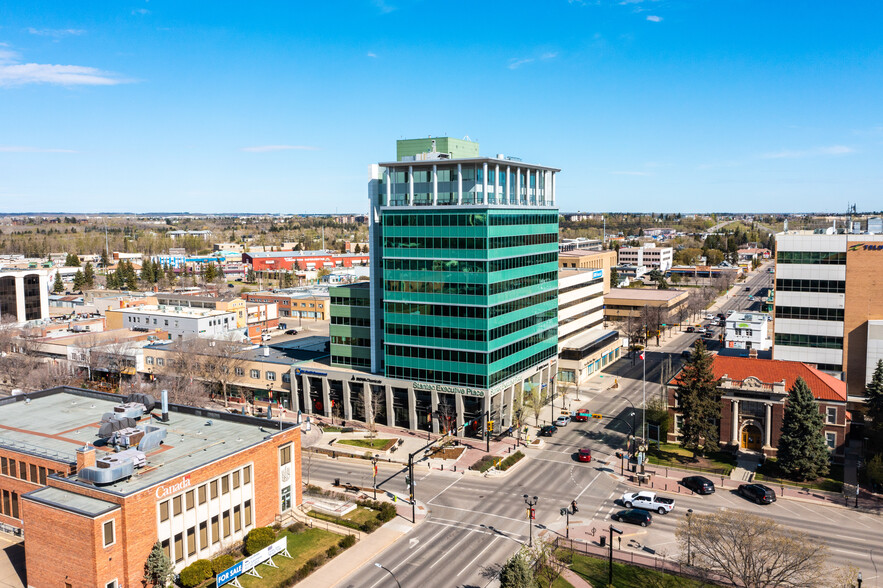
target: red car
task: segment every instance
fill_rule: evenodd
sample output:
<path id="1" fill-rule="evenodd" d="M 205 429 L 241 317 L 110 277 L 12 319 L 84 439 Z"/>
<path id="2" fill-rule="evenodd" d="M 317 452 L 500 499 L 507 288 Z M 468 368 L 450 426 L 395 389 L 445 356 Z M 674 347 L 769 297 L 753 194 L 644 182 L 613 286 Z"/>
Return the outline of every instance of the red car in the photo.
<path id="1" fill-rule="evenodd" d="M 578 422 L 587 422 L 590 417 L 590 413 L 578 412 L 573 416 L 573 421 Z"/>
<path id="2" fill-rule="evenodd" d="M 591 457 L 591 452 L 588 448 L 583 448 L 578 451 L 577 457 L 580 462 L 590 462 L 592 458 Z"/>

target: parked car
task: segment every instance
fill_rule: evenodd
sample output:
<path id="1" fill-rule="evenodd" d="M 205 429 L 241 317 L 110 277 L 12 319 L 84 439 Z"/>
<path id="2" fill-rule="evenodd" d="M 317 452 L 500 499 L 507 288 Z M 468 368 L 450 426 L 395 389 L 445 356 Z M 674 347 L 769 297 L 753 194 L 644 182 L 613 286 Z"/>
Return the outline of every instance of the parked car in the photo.
<path id="1" fill-rule="evenodd" d="M 762 484 L 743 484 L 738 487 L 738 493 L 748 499 L 752 500 L 758 504 L 770 504 L 776 501 L 776 498 L 774 490 Z"/>
<path id="2" fill-rule="evenodd" d="M 725 319 L 726 317 L 727 316 L 722 313 L 719 313 L 715 316 L 719 319 Z M 713 319 L 715 317 L 712 317 L 712 321 Z"/>
<path id="3" fill-rule="evenodd" d="M 691 351 L 689 350 L 683 350 L 681 354 L 683 358 L 688 359 L 690 359 L 691 355 Z"/>
<path id="4" fill-rule="evenodd" d="M 712 481 L 702 476 L 689 476 L 682 479 L 680 483 L 686 488 L 687 488 L 698 494 L 707 495 L 715 492 L 715 488 Z"/>
<path id="5" fill-rule="evenodd" d="M 709 313 L 705 315 L 705 320 L 712 320 L 716 317 L 714 315 Z"/>
<path id="6" fill-rule="evenodd" d="M 694 333 L 696 329 L 695 328 L 695 327 L 690 326 L 686 328 L 686 332 L 689 333 Z"/>
<path id="7" fill-rule="evenodd" d="M 571 422 L 571 418 L 568 416 L 563 415 L 558 417 L 554 423 L 556 427 L 562 427 L 566 426 Z"/>
<path id="8" fill-rule="evenodd" d="M 591 457 L 591 453 L 590 449 L 586 448 L 582 448 L 578 450 L 577 457 L 580 462 L 590 462 L 592 458 Z"/>
<path id="9" fill-rule="evenodd" d="M 652 521 L 652 515 L 647 511 L 639 509 L 630 509 L 626 510 L 623 510 L 611 515 L 611 519 L 615 521 L 628 522 L 626 523 L 637 524 L 643 527 L 650 525 Z"/>
<path id="10" fill-rule="evenodd" d="M 270 335 L 265 333 L 261 337 L 262 341 L 268 341 L 271 339 Z"/>
<path id="11" fill-rule="evenodd" d="M 573 421 L 578 422 L 586 422 L 590 419 L 591 415 L 590 413 L 581 411 L 577 411 L 573 417 Z"/>
<path id="12" fill-rule="evenodd" d="M 660 514 L 666 514 L 674 508 L 676 502 L 672 499 L 663 497 L 654 492 L 646 491 L 630 493 L 623 494 L 621 498 L 622 504 L 628 508 L 635 508 L 658 512 Z"/>
<path id="13" fill-rule="evenodd" d="M 295 335 L 299 332 L 295 329 L 288 329 L 290 330 L 286 330 L 285 333 L 287 335 Z"/>
<path id="14" fill-rule="evenodd" d="M 747 287 L 747 285 L 744 289 L 744 291 L 748 292 L 749 290 L 750 292 L 750 287 Z"/>
<path id="15" fill-rule="evenodd" d="M 550 436 L 554 435 L 557 431 L 557 427 L 553 425 L 549 425 L 542 427 L 539 431 L 539 436 Z"/>

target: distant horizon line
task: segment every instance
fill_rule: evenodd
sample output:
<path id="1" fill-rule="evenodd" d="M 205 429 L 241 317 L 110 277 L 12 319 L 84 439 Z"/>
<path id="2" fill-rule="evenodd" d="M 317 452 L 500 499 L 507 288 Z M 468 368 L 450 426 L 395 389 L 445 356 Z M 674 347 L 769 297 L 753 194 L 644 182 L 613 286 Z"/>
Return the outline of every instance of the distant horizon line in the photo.
<path id="1" fill-rule="evenodd" d="M 187 216 L 212 217 L 278 216 L 343 216 L 360 215 L 367 216 L 370 212 L 314 212 L 310 213 L 276 212 L 200 212 L 178 211 L 155 211 L 145 212 L 123 211 L 118 212 L 104 211 L 86 212 L 64 211 L 25 211 L 21 212 L 0 212 L 0 218 L 9 217 L 36 216 L 129 216 L 162 217 Z M 840 212 L 818 211 L 805 211 L 789 212 L 779 211 L 769 212 L 697 211 L 686 212 L 602 211 L 563 211 L 559 209 L 559 215 L 576 215 L 580 214 L 591 215 L 651 215 L 670 214 L 712 216 L 746 216 L 769 215 L 793 216 L 862 216 L 883 215 L 882 211 Z"/>

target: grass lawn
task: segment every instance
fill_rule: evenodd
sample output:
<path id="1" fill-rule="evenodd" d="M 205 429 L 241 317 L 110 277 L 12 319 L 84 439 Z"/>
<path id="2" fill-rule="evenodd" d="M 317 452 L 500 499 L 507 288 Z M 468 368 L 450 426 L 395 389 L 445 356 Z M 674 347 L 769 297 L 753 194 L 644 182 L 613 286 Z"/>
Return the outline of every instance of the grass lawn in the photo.
<path id="1" fill-rule="evenodd" d="M 336 432 L 341 432 L 342 428 L 337 426 L 324 426 L 326 427 L 322 427 L 322 431 L 327 433 Z"/>
<path id="2" fill-rule="evenodd" d="M 698 469 L 708 472 L 728 475 L 736 463 L 735 457 L 725 452 L 714 453 L 694 459 L 692 453 L 676 444 L 662 443 L 658 448 L 653 443 L 648 451 L 648 460 L 649 464 L 676 467 L 682 467 L 690 469 Z"/>
<path id="3" fill-rule="evenodd" d="M 372 519 L 377 519 L 378 511 L 360 506 L 359 505 L 356 509 L 340 517 L 327 513 L 311 511 L 308 514 L 313 517 L 319 519 L 337 523 L 343 520 L 349 521 L 358 525 L 362 524 Z"/>
<path id="4" fill-rule="evenodd" d="M 262 565 L 257 566 L 257 571 L 264 578 L 262 579 L 246 575 L 239 576 L 240 583 L 246 588 L 258 588 L 262 586 L 273 585 L 287 579 L 307 561 L 318 554 L 323 553 L 330 547 L 337 544 L 342 536 L 317 528 L 312 528 L 297 534 L 293 534 L 287 531 L 282 532 L 279 537 L 288 536 L 288 549 L 291 559 L 277 554 L 273 559 L 278 568 Z"/>
<path id="5" fill-rule="evenodd" d="M 843 489 L 843 465 L 831 464 L 828 476 L 805 482 L 798 482 L 787 479 L 781 471 L 775 458 L 767 458 L 765 462 L 756 470 L 755 481 L 760 482 L 765 482 L 769 484 L 782 484 L 796 486 L 804 488 L 840 493 Z"/>
<path id="6" fill-rule="evenodd" d="M 566 580 L 562 577 L 558 577 L 552 584 L 552 588 L 573 588 L 572 584 L 571 584 Z"/>
<path id="7" fill-rule="evenodd" d="M 345 439 L 337 441 L 338 444 L 348 445 L 358 447 L 380 451 L 385 451 L 391 448 L 396 443 L 396 439 Z"/>
<path id="8" fill-rule="evenodd" d="M 638 567 L 613 562 L 613 585 L 617 588 L 632 588 L 642 586 L 664 586 L 668 588 L 699 588 L 706 585 L 693 580 Z M 608 561 L 577 554 L 574 554 L 571 569 L 585 579 L 594 586 L 608 586 Z"/>

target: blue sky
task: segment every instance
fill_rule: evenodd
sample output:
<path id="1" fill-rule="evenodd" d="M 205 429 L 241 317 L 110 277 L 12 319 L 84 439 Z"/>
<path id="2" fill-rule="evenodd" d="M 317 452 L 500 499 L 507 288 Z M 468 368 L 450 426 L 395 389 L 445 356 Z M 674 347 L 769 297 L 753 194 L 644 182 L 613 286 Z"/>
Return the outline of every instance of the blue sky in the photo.
<path id="1" fill-rule="evenodd" d="M 843 211 L 851 201 L 861 210 L 880 209 L 883 182 L 883 35 L 879 33 L 883 4 L 876 2 L 818 2 L 626 0 L 547 0 L 528 2 L 375 0 L 310 2 L 225 2 L 116 0 L 111 2 L 8 2 L 0 5 L 0 211 L 64 211 L 337 212 L 365 210 L 369 164 L 395 158 L 395 139 L 428 136 L 472 137 L 486 156 L 501 152 L 563 169 L 558 178 L 559 206 L 566 211 Z"/>

